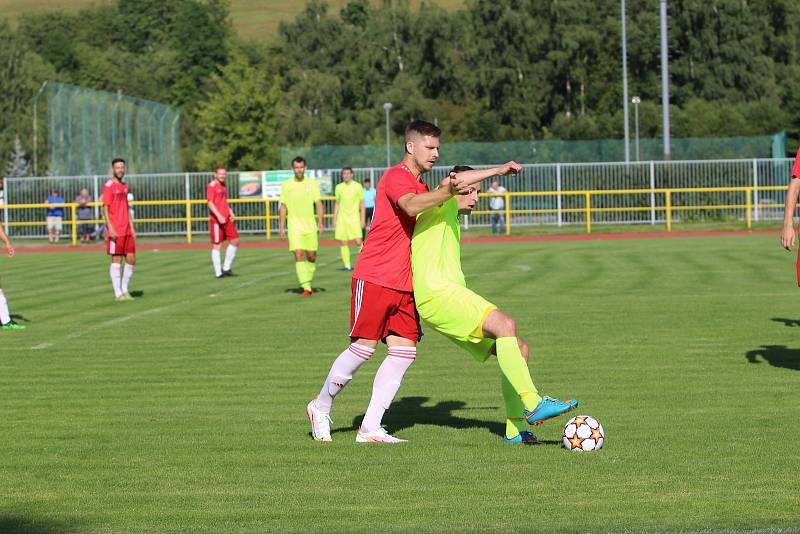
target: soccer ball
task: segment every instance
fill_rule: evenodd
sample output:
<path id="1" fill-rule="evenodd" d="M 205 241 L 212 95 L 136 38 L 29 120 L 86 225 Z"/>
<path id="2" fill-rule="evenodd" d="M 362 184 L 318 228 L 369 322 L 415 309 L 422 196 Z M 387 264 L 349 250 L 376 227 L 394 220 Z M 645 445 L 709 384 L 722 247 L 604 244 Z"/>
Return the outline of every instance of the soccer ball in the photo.
<path id="1" fill-rule="evenodd" d="M 594 417 L 583 415 L 571 418 L 566 424 L 562 435 L 564 447 L 569 450 L 583 452 L 587 452 L 602 449 L 604 442 L 604 431 L 602 425 Z"/>

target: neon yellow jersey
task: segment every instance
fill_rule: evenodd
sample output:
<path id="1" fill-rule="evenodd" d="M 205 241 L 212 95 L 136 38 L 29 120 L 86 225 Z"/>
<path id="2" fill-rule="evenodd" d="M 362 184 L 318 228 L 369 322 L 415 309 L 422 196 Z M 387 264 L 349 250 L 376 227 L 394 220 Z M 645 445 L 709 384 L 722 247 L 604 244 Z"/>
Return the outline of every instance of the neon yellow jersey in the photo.
<path id="1" fill-rule="evenodd" d="M 315 202 L 321 200 L 319 185 L 315 179 L 304 178 L 301 182 L 293 178 L 282 182 L 279 202 L 285 205 L 288 212 L 287 217 L 288 231 L 297 234 L 317 233 L 317 224 L 315 214 Z"/>
<path id="2" fill-rule="evenodd" d="M 465 279 L 461 267 L 460 237 L 461 233 L 458 218 L 458 210 L 456 198 L 452 198 L 442 204 L 426 210 L 418 216 L 411 243 L 412 249 L 411 259 L 413 275 L 413 288 L 417 304 L 423 303 L 435 297 L 439 292 L 455 285 L 466 287 Z"/>
<path id="3" fill-rule="evenodd" d="M 337 185 L 334 192 L 336 200 L 339 204 L 338 216 L 346 219 L 355 218 L 360 221 L 360 202 L 362 202 L 364 197 L 363 192 L 363 188 L 360 183 L 351 180 L 347 183 L 343 182 Z"/>

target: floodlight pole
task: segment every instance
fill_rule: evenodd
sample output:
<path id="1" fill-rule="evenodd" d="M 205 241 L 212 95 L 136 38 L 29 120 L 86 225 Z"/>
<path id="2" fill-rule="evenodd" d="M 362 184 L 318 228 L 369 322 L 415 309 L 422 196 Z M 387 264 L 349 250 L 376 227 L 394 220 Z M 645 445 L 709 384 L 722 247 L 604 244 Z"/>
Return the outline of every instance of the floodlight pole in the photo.
<path id="1" fill-rule="evenodd" d="M 38 177 L 38 101 L 45 88 L 49 81 L 47 79 L 42 85 L 35 95 L 33 102 L 33 175 Z"/>
<path id="2" fill-rule="evenodd" d="M 391 162 L 390 139 L 390 112 L 393 107 L 392 103 L 387 102 L 383 104 L 386 116 L 386 139 L 387 161 L 387 168 L 391 167 Z"/>
<path id="3" fill-rule="evenodd" d="M 630 163 L 630 143 L 629 120 L 628 95 L 627 51 L 626 46 L 626 15 L 625 0 L 621 0 L 621 28 L 622 50 L 623 86 L 623 100 L 624 124 L 625 163 Z"/>
<path id="4" fill-rule="evenodd" d="M 641 101 L 640 96 L 634 96 L 631 101 L 634 105 L 635 115 L 635 145 L 636 161 L 639 162 L 640 161 L 639 126 L 639 105 Z"/>
<path id="5" fill-rule="evenodd" d="M 667 0 L 661 0 L 660 5 L 661 49 L 661 66 L 662 88 L 662 100 L 663 134 L 664 160 L 671 161 L 670 132 L 669 97 L 668 60 L 668 45 L 667 22 Z"/>

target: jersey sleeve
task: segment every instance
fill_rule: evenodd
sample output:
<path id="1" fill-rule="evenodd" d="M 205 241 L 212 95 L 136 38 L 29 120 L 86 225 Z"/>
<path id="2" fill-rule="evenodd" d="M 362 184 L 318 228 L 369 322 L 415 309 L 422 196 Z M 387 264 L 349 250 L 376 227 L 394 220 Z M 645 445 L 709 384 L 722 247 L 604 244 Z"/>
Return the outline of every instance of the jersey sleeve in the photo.
<path id="1" fill-rule="evenodd" d="M 312 201 L 317 202 L 321 201 L 321 195 L 319 186 L 319 182 L 315 181 L 314 182 L 314 190 L 313 195 L 314 197 Z"/>
<path id="2" fill-rule="evenodd" d="M 362 184 L 358 184 L 357 194 L 357 198 L 358 202 L 362 202 L 364 199 L 364 191 L 363 186 L 360 185 Z"/>
<path id="3" fill-rule="evenodd" d="M 792 178 L 800 178 L 800 150 L 799 148 L 792 168 L 791 175 Z"/>
<path id="4" fill-rule="evenodd" d="M 416 185 L 412 178 L 404 172 L 395 172 L 383 178 L 386 181 L 385 190 L 388 199 L 396 206 L 399 199 L 409 193 L 416 193 L 417 191 Z"/>
<path id="5" fill-rule="evenodd" d="M 214 188 L 213 183 L 209 183 L 207 186 L 206 193 L 206 198 L 208 202 L 213 202 L 214 200 Z"/>
<path id="6" fill-rule="evenodd" d="M 342 200 L 342 191 L 341 184 L 340 184 L 336 186 L 334 193 L 335 198 L 337 202 L 341 202 Z"/>
<path id="7" fill-rule="evenodd" d="M 113 197 L 111 188 L 108 184 L 104 184 L 102 192 L 102 204 L 105 205 L 110 206 L 112 202 Z"/>

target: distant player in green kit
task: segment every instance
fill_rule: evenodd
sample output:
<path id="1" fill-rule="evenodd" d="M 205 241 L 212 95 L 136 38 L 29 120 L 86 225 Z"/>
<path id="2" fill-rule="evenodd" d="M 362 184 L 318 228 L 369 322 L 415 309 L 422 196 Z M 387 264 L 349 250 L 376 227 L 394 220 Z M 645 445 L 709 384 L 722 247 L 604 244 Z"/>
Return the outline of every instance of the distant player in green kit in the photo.
<path id="1" fill-rule="evenodd" d="M 443 203 L 428 209 L 418 216 L 412 240 L 411 258 L 415 301 L 420 317 L 433 328 L 467 351 L 479 362 L 485 362 L 492 354 L 496 355 L 502 375 L 502 391 L 506 406 L 506 428 L 504 441 L 510 443 L 536 444 L 541 442 L 527 430 L 527 424 L 536 425 L 574 409 L 579 402 L 575 400 L 562 401 L 549 397 L 541 397 L 533 383 L 527 364 L 529 347 L 517 334 L 515 321 L 496 306 L 467 288 L 461 267 L 459 214 L 469 214 L 477 204 L 481 180 L 495 176 L 519 172 L 523 167 L 512 161 L 500 167 L 483 170 L 474 170 L 465 166 L 456 166 L 450 176 L 456 175 L 473 188 L 466 194 L 456 195 Z"/>
<path id="2" fill-rule="evenodd" d="M 323 209 L 318 181 L 305 177 L 306 165 L 305 159 L 297 155 L 292 162 L 294 177 L 282 183 L 279 201 L 279 231 L 281 239 L 288 237 L 289 249 L 294 256 L 296 272 L 301 289 L 301 296 L 309 296 L 313 294 L 311 283 L 316 269 L 316 255 L 318 247 L 318 232 L 323 231 Z"/>
<path id="3" fill-rule="evenodd" d="M 364 193 L 362 185 L 353 180 L 353 170 L 349 167 L 345 167 L 341 170 L 343 182 L 338 184 L 335 189 L 334 223 L 335 227 L 335 239 L 340 241 L 340 251 L 343 265 L 341 270 L 353 271 L 350 252 L 349 243 L 353 241 L 360 250 L 366 216 L 364 202 Z"/>

